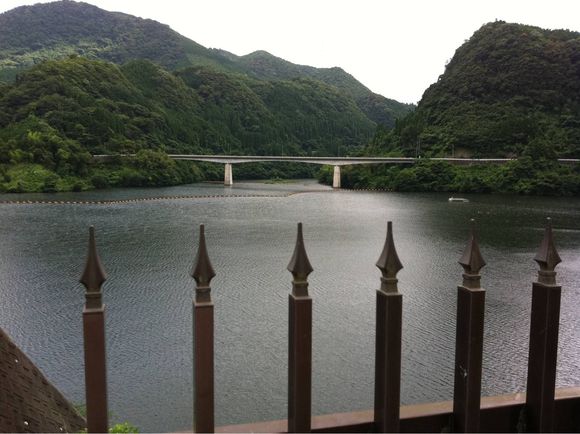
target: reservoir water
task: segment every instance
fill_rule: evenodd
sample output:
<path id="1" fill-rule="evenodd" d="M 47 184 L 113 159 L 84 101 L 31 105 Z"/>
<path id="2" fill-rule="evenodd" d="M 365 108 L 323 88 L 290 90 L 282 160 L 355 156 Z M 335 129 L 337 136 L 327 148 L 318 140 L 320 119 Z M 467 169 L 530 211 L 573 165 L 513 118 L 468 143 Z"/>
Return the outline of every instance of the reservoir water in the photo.
<path id="1" fill-rule="evenodd" d="M 452 399 L 456 293 L 462 270 L 457 262 L 467 242 L 470 217 L 477 218 L 481 251 L 488 264 L 482 271 L 482 286 L 487 290 L 482 394 L 491 395 L 525 390 L 532 280 L 538 266 L 532 261 L 541 240 L 546 216 L 552 217 L 556 244 L 563 261 L 557 268 L 559 283 L 563 284 L 557 383 L 560 387 L 580 384 L 580 199 L 482 195 L 468 195 L 470 203 L 448 203 L 448 194 L 409 194 L 338 191 L 307 181 L 288 184 L 238 183 L 232 187 L 204 184 L 149 190 L 122 190 L 52 195 L 0 195 L 0 200 L 103 200 L 188 195 L 233 197 L 204 197 L 101 204 L 0 204 L 0 325 L 72 403 L 84 403 L 82 332 L 83 287 L 78 283 L 84 264 L 89 225 L 96 226 L 98 249 L 109 278 L 103 287 L 106 306 L 109 407 L 115 421 L 128 421 L 145 431 L 188 430 L 192 424 L 192 302 L 194 282 L 189 274 L 197 244 L 199 223 L 205 223 L 210 256 L 217 274 L 211 285 L 215 305 L 216 421 L 217 425 L 286 418 L 288 309 L 291 275 L 285 270 L 294 248 L 297 222 L 303 222 L 306 249 L 315 270 L 310 277 L 310 292 L 314 300 L 313 341 L 313 415 L 372 408 L 373 402 L 375 293 L 381 275 L 374 265 L 382 249 L 388 220 L 393 220 L 395 243 L 404 268 L 399 274 L 399 289 L 404 294 L 402 388 L 402 404 Z"/>

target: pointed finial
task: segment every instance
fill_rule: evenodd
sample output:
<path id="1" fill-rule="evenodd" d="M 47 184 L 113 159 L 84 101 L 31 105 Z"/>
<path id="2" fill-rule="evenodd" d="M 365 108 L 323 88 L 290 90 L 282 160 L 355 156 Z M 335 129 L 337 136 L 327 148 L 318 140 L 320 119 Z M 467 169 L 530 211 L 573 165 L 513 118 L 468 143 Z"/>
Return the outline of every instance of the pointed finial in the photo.
<path id="1" fill-rule="evenodd" d="M 94 226 L 90 226 L 89 231 L 89 239 L 88 252 L 85 267 L 82 275 L 79 281 L 86 287 L 86 308 L 97 308 L 102 306 L 101 287 L 107 277 L 99 257 L 96 247 Z"/>
<path id="2" fill-rule="evenodd" d="M 463 281 L 463 286 L 474 289 L 480 288 L 480 277 L 479 272 L 486 264 L 486 263 L 481 254 L 477 240 L 475 226 L 475 219 L 470 219 L 471 225 L 470 239 L 462 256 L 458 262 L 464 268 Z"/>
<path id="3" fill-rule="evenodd" d="M 200 224 L 200 233 L 198 250 L 194 265 L 191 272 L 191 276 L 195 279 L 197 285 L 196 290 L 196 301 L 211 301 L 210 290 L 210 281 L 216 275 L 211 263 L 207 250 L 205 236 L 204 225 Z"/>
<path id="4" fill-rule="evenodd" d="M 538 282 L 552 285 L 556 285 L 555 275 L 556 277 L 555 267 L 562 261 L 555 247 L 553 236 L 551 218 L 547 218 L 547 221 L 543 239 L 539 249 L 534 259 L 540 266 L 540 270 L 538 270 Z"/>
<path id="5" fill-rule="evenodd" d="M 304 244 L 303 236 L 302 223 L 298 223 L 297 236 L 295 247 L 293 254 L 287 268 L 290 273 L 292 273 L 294 286 L 302 284 L 306 284 L 305 288 L 306 294 L 301 295 L 307 295 L 307 280 L 308 276 L 313 270 L 307 255 Z M 298 291 L 302 293 L 305 291 Z"/>
<path id="6" fill-rule="evenodd" d="M 387 224 L 387 234 L 384 246 L 381 254 L 376 264 L 376 266 L 382 271 L 381 286 L 381 290 L 385 292 L 398 292 L 397 284 L 398 280 L 396 277 L 397 273 L 403 268 L 395 248 L 392 229 L 392 223 L 390 220 Z"/>

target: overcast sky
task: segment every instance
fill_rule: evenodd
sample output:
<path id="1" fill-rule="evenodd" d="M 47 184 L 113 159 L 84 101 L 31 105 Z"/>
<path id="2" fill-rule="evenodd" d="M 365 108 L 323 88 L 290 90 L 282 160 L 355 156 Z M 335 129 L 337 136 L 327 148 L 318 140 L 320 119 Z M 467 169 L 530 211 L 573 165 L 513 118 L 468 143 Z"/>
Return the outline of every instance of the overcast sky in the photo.
<path id="1" fill-rule="evenodd" d="M 442 74 L 446 63 L 460 45 L 485 23 L 496 19 L 533 25 L 551 29 L 560 28 L 580 31 L 580 0 L 487 0 L 476 1 L 426 0 L 422 1 L 400 0 L 396 1 L 378 0 L 203 0 L 87 0 L 87 2 L 111 11 L 119 11 L 168 24 L 176 31 L 207 47 L 220 48 L 242 55 L 258 50 L 264 50 L 295 63 L 323 67 L 340 66 L 372 90 L 385 96 L 402 102 L 415 103 L 419 101 L 424 90 Z M 38 3 L 38 0 L 0 0 L 0 13 L 21 5 Z"/>

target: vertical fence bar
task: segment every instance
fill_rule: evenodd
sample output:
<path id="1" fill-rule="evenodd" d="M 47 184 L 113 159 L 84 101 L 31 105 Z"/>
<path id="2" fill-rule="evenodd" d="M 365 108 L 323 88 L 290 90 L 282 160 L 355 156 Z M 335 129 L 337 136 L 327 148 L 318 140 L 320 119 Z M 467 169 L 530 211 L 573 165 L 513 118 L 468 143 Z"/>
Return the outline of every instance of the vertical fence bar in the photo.
<path id="1" fill-rule="evenodd" d="M 302 223 L 298 223 L 297 239 L 294 252 L 287 268 L 293 275 L 292 292 L 289 296 L 289 357 L 288 366 L 289 370 L 288 381 L 288 432 L 301 432 L 305 433 L 311 431 L 311 391 L 312 347 L 312 300 L 308 293 L 308 276 L 313 270 L 305 250 L 302 229 Z"/>
<path id="2" fill-rule="evenodd" d="M 561 286 L 557 285 L 555 267 L 562 261 L 554 245 L 552 230 L 551 219 L 548 219 L 543 239 L 539 250 L 534 259 L 540 266 L 537 282 L 533 282 L 528 369 L 526 402 L 527 428 L 528 432 L 553 432 L 555 402 L 554 404 L 559 325 L 561 290 Z"/>
<path id="3" fill-rule="evenodd" d="M 200 234 L 198 250 L 191 274 L 196 282 L 195 297 L 193 301 L 193 347 L 194 351 L 193 364 L 194 392 L 194 433 L 214 433 L 214 421 L 214 307 L 211 298 L 210 281 L 215 275 L 207 250 L 204 229 L 204 225 L 200 225 Z"/>
<path id="4" fill-rule="evenodd" d="M 80 281 L 86 288 L 85 296 L 86 300 L 83 312 L 83 327 L 85 374 L 85 383 L 87 423 L 87 432 L 92 433 L 108 432 L 107 386 L 106 373 L 105 315 L 102 300 L 102 285 L 106 279 L 106 274 L 103 268 L 96 247 L 94 226 L 89 228 L 89 243 L 86 264 Z"/>
<path id="5" fill-rule="evenodd" d="M 475 232 L 475 223 L 472 218 L 471 235 L 467 246 L 459 263 L 464 268 L 463 279 L 463 285 L 458 287 L 455 366 L 453 410 L 453 432 L 478 432 L 479 428 L 481 392 L 481 383 L 485 297 L 485 290 L 481 288 L 479 271 L 486 264 L 480 252 Z"/>
<path id="6" fill-rule="evenodd" d="M 392 231 L 392 222 L 388 222 L 386 239 L 382 253 L 376 264 L 382 273 L 380 290 L 377 291 L 376 310 L 376 342 L 375 365 L 375 395 L 374 416 L 375 428 L 377 432 L 399 432 L 400 404 L 401 357 L 402 321 L 402 295 L 398 291 L 396 275 L 403 267 L 399 259 L 395 248 Z"/>

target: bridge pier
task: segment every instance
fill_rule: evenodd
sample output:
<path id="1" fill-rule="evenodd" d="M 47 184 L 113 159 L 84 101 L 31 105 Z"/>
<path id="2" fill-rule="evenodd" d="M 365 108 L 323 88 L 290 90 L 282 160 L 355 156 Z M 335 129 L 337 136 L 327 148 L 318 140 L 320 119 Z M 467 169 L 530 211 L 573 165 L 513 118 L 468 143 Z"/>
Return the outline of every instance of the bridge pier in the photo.
<path id="1" fill-rule="evenodd" d="M 339 164 L 334 166 L 333 183 L 333 188 L 338 189 L 342 188 L 341 187 L 341 172 Z"/>
<path id="2" fill-rule="evenodd" d="M 233 171 L 232 164 L 230 163 L 225 163 L 224 178 L 224 186 L 232 186 L 233 184 Z"/>

